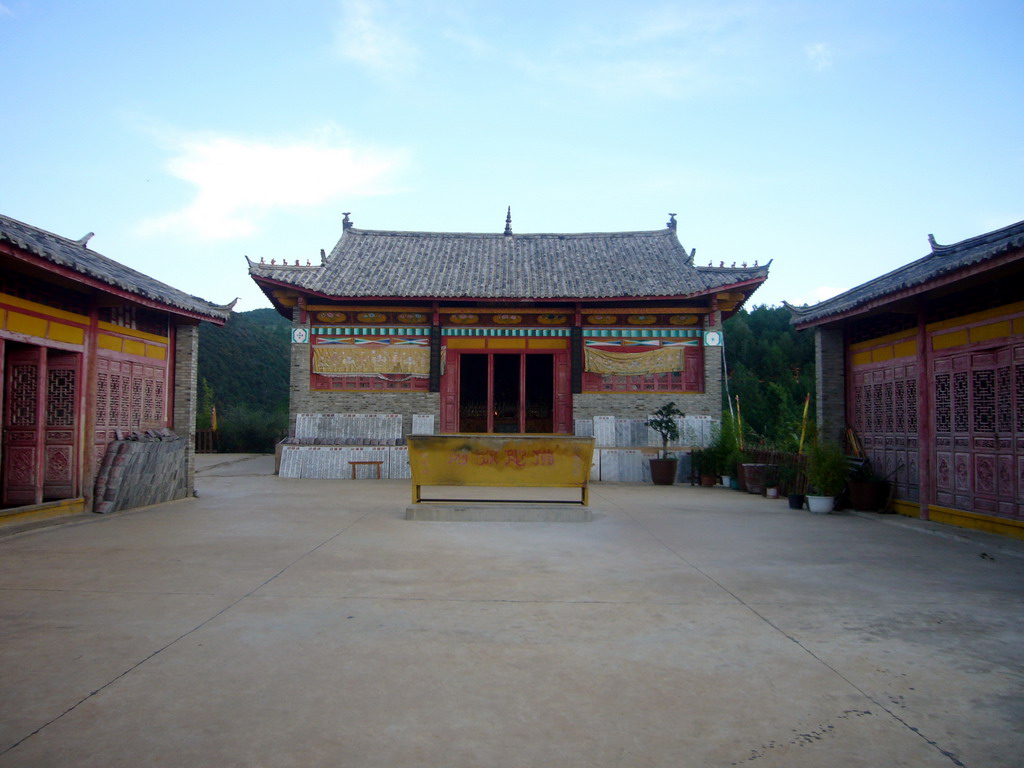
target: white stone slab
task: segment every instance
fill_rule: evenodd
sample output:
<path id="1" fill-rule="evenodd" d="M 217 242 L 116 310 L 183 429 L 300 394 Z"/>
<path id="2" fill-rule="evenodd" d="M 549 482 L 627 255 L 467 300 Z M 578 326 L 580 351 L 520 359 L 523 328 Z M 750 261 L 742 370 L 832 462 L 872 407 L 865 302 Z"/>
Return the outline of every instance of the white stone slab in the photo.
<path id="1" fill-rule="evenodd" d="M 610 447 L 615 445 L 616 434 L 615 431 L 615 416 L 595 416 L 593 420 L 594 422 L 594 433 L 596 446 L 601 447 Z"/>
<path id="2" fill-rule="evenodd" d="M 413 414 L 412 419 L 412 435 L 434 435 L 434 430 L 435 418 L 433 414 Z"/>

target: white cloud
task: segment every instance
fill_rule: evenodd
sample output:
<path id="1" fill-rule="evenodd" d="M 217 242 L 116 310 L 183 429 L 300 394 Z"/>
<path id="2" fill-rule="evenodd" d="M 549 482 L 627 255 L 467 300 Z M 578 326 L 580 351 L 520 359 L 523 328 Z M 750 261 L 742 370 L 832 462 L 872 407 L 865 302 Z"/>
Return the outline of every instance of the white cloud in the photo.
<path id="1" fill-rule="evenodd" d="M 831 68 L 832 64 L 832 51 L 830 46 L 826 43 L 819 42 L 811 44 L 805 45 L 805 53 L 813 68 L 820 71 Z"/>
<path id="2" fill-rule="evenodd" d="M 0 3 L 0 16 L 14 16 L 13 12 L 6 6 L 2 3 Z"/>
<path id="3" fill-rule="evenodd" d="M 394 9 L 386 9 L 381 3 L 374 0 L 345 0 L 342 5 L 342 14 L 337 33 L 337 47 L 341 55 L 358 63 L 379 74 L 390 76 L 413 70 L 417 57 L 417 50 L 413 43 L 402 33 Z"/>
<path id="4" fill-rule="evenodd" d="M 315 206 L 345 197 L 381 194 L 387 191 L 387 180 L 407 159 L 403 150 L 381 150 L 356 146 L 339 135 L 337 129 L 326 129 L 320 136 L 298 141 L 272 141 L 221 135 L 188 136 L 171 140 L 173 156 L 165 165 L 169 174 L 194 186 L 195 195 L 191 203 L 182 209 L 143 221 L 139 227 L 143 234 L 183 231 L 208 240 L 244 237 L 257 231 L 259 218 L 275 210 Z"/>

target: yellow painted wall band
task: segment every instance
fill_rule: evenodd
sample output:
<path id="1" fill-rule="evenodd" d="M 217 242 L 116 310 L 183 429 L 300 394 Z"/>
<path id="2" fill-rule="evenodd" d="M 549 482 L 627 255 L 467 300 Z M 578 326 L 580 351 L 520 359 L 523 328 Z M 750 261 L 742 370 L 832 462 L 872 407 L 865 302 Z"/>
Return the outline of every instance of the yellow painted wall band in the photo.
<path id="1" fill-rule="evenodd" d="M 871 351 L 862 351 L 854 354 L 852 358 L 852 365 L 856 367 L 866 365 L 872 363 L 872 355 Z"/>
<path id="2" fill-rule="evenodd" d="M 968 333 L 965 329 L 959 331 L 936 335 L 932 338 L 932 346 L 933 350 L 941 350 L 964 345 L 968 343 Z"/>
<path id="3" fill-rule="evenodd" d="M 8 314 L 6 325 L 7 330 L 18 333 L 41 338 L 45 338 L 48 322 L 45 318 L 28 315 L 13 311 Z"/>
<path id="4" fill-rule="evenodd" d="M 890 344 L 882 347 L 876 348 L 871 351 L 871 356 L 872 362 L 881 362 L 891 360 L 893 357 L 893 348 Z"/>
<path id="5" fill-rule="evenodd" d="M 139 356 L 145 356 L 145 349 L 146 345 L 140 341 L 129 339 L 125 339 L 123 342 L 123 349 L 124 353 Z"/>
<path id="6" fill-rule="evenodd" d="M 148 344 L 146 346 L 146 357 L 154 359 L 165 360 L 167 355 L 167 351 L 165 347 Z"/>
<path id="7" fill-rule="evenodd" d="M 101 333 L 98 337 L 97 343 L 100 348 L 120 352 L 122 351 L 122 339 L 118 337 L 107 334 Z"/>
<path id="8" fill-rule="evenodd" d="M 909 330 L 885 335 L 877 338 L 859 342 L 849 345 L 850 349 L 856 351 L 867 349 L 877 346 L 884 343 L 890 343 L 906 339 L 913 338 L 917 332 L 915 328 Z"/>
<path id="9" fill-rule="evenodd" d="M 917 342 L 916 341 L 909 341 L 896 344 L 893 345 L 894 355 L 895 358 L 908 357 L 915 357 L 917 354 Z"/>
<path id="10" fill-rule="evenodd" d="M 98 327 L 103 330 L 122 335 L 162 343 L 168 343 L 169 339 L 168 337 L 128 328 L 123 327 L 118 325 L 103 321 L 98 321 Z"/>
<path id="11" fill-rule="evenodd" d="M 1008 314 L 1015 314 L 1024 312 L 1024 301 L 1022 301 L 950 319 L 929 324 L 925 327 L 929 332 L 942 330 L 959 326 L 983 321 L 987 319 L 998 318 Z"/>
<path id="12" fill-rule="evenodd" d="M 528 338 L 528 348 L 533 349 L 567 349 L 569 340 L 560 338 Z"/>
<path id="13" fill-rule="evenodd" d="M 970 339 L 972 343 L 976 343 L 1009 336 L 1012 334 L 1012 324 L 1010 320 L 1005 320 L 1000 322 L 974 327 L 970 329 Z"/>
<path id="14" fill-rule="evenodd" d="M 0 303 L 6 304 L 10 306 L 29 310 L 50 316 L 56 318 L 67 320 L 88 325 L 91 319 L 87 316 L 55 308 L 42 304 L 6 294 L 0 292 Z"/>
<path id="15" fill-rule="evenodd" d="M 82 344 L 84 341 L 85 329 L 77 326 L 71 326 L 51 321 L 49 325 L 48 336 L 51 340 L 75 344 Z"/>
<path id="16" fill-rule="evenodd" d="M 931 504 L 928 508 L 929 519 L 933 521 L 976 530 L 980 530 L 1017 539 L 1024 539 L 1024 522 L 1020 521 L 938 506 Z"/>

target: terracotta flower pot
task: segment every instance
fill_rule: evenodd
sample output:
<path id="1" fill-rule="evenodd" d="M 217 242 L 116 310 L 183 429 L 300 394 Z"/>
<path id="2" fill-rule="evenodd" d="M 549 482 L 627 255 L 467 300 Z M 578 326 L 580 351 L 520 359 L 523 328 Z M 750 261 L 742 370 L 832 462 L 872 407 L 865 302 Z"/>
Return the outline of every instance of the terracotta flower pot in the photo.
<path id="1" fill-rule="evenodd" d="M 677 472 L 678 460 L 674 458 L 668 459 L 653 458 L 649 460 L 650 465 L 652 482 L 659 485 L 670 485 L 674 484 Z"/>

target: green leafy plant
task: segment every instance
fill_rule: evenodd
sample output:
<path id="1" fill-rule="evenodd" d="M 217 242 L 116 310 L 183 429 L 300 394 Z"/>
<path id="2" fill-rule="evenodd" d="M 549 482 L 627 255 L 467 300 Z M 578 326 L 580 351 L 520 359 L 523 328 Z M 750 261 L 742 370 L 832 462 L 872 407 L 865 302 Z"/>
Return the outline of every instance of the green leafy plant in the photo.
<path id="1" fill-rule="evenodd" d="M 645 425 L 656 431 L 662 437 L 662 446 L 660 458 L 665 459 L 669 457 L 668 446 L 670 441 L 677 441 L 679 437 L 679 429 L 675 417 L 681 417 L 685 414 L 675 406 L 675 402 L 669 402 L 655 411 L 651 418 L 647 419 Z"/>
<path id="2" fill-rule="evenodd" d="M 808 468 L 807 472 L 808 482 L 818 495 L 827 496 L 836 496 L 842 492 L 846 485 L 848 474 L 848 462 L 840 446 L 836 443 L 828 441 L 821 441 L 812 445 L 808 457 Z"/>

